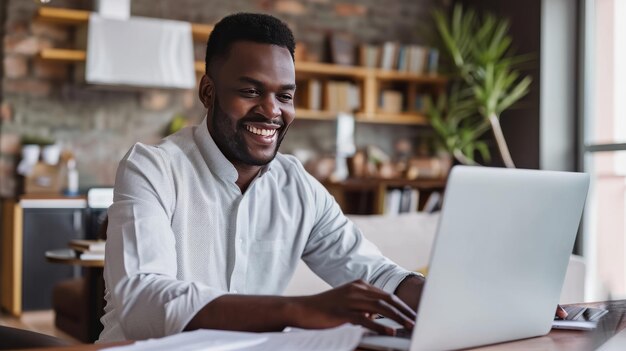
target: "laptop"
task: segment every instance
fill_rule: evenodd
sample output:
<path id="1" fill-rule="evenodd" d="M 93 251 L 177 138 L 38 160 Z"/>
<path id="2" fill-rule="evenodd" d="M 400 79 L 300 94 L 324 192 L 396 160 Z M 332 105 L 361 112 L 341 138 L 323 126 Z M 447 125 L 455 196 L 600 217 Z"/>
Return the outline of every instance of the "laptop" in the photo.
<path id="1" fill-rule="evenodd" d="M 371 335 L 364 336 L 359 347 L 380 350 L 444 350 L 466 348 L 544 335 L 550 331 L 570 256 L 574 243 L 589 185 L 589 175 L 577 173 L 479 167 L 456 166 L 451 171 L 445 193 L 438 230 L 432 250 L 428 275 L 417 313 L 415 328 L 408 338 Z"/>

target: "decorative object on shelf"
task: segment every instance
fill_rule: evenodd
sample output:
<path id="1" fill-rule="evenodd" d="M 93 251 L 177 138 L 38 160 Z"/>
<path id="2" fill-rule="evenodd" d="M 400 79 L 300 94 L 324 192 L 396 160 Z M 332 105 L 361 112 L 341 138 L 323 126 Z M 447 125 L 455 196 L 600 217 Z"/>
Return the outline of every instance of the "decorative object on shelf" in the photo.
<path id="1" fill-rule="evenodd" d="M 347 158 L 352 156 L 355 153 L 356 149 L 354 138 L 355 126 L 354 116 L 344 113 L 339 113 L 337 117 L 336 128 L 336 158 L 335 169 L 332 175 L 332 179 L 335 181 L 340 181 L 346 179 L 349 175 L 349 171 L 347 162 Z"/>
<path id="2" fill-rule="evenodd" d="M 446 179 L 451 167 L 451 158 L 446 155 L 441 155 L 437 157 L 433 156 L 429 157 L 414 157 L 409 160 L 404 177 L 409 180 L 422 179 Z"/>
<path id="3" fill-rule="evenodd" d="M 70 158 L 66 163 L 67 173 L 67 178 L 65 186 L 64 194 L 68 196 L 75 196 L 79 195 L 79 174 L 76 165 L 76 161 L 74 158 Z"/>
<path id="4" fill-rule="evenodd" d="M 298 41 L 296 44 L 294 55 L 296 62 L 308 61 L 308 49 L 306 43 Z"/>
<path id="5" fill-rule="evenodd" d="M 475 151 L 479 151 L 484 158 L 489 158 L 489 151 L 485 143 L 480 138 L 487 130 L 492 129 L 501 156 L 506 166 L 510 168 L 515 167 L 502 132 L 499 120 L 501 113 L 527 94 L 531 81 L 530 76 L 523 76 L 519 70 L 519 64 L 528 61 L 529 55 L 514 56 L 511 49 L 512 37 L 508 34 L 509 22 L 490 14 L 479 15 L 473 10 L 464 10 L 461 5 L 456 5 L 449 20 L 442 12 L 435 12 L 435 19 L 443 50 L 443 54 L 449 56 L 456 77 L 451 77 L 451 89 L 448 95 L 442 94 L 436 103 L 430 104 L 427 114 L 433 126 L 438 133 L 446 150 L 460 162 L 466 164 L 475 164 L 474 157 Z"/>
<path id="6" fill-rule="evenodd" d="M 330 179 L 335 169 L 336 160 L 334 156 L 320 156 L 309 159 L 305 164 L 305 168 L 312 176 L 320 181 L 325 181 Z"/>
<path id="7" fill-rule="evenodd" d="M 330 62 L 335 64 L 352 66 L 355 65 L 355 61 L 356 45 L 354 40 L 351 35 L 340 33 L 331 33 L 328 37 L 329 48 L 330 54 Z"/>
<path id="8" fill-rule="evenodd" d="M 368 174 L 367 155 L 364 150 L 357 150 L 352 156 L 347 158 L 347 162 L 348 168 L 349 178 L 365 178 Z"/>

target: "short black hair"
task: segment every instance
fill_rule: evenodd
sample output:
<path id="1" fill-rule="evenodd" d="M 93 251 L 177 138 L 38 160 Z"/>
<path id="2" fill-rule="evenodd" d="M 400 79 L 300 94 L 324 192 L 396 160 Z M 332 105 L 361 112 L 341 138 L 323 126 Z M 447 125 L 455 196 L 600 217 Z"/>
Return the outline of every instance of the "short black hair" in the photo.
<path id="1" fill-rule="evenodd" d="M 292 32 L 286 24 L 280 20 L 272 16 L 264 14 L 246 13 L 237 13 L 225 17 L 216 24 L 208 39 L 205 60 L 205 69 L 207 74 L 209 70 L 209 65 L 214 58 L 227 55 L 231 45 L 232 44 L 239 41 L 248 41 L 266 44 L 271 44 L 287 48 L 294 60 L 295 40 Z"/>

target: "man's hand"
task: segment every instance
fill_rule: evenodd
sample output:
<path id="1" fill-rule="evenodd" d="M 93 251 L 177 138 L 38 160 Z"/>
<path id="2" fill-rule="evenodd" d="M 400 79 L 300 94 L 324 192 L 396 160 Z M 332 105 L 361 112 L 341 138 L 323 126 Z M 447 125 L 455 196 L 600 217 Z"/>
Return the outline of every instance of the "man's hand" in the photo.
<path id="1" fill-rule="evenodd" d="M 296 308 L 295 323 L 298 327 L 315 329 L 316 328 L 327 328 L 336 326 L 346 323 L 358 324 L 382 334 L 393 335 L 394 330 L 374 322 L 371 318 L 379 314 L 394 320 L 409 330 L 413 328 L 416 315 L 415 311 L 394 294 L 387 293 L 360 280 L 358 280 L 326 292 L 310 296 L 297 297 L 295 303 Z"/>
<path id="2" fill-rule="evenodd" d="M 184 330 L 192 330 L 201 328 L 260 332 L 281 330 L 287 326 L 313 329 L 334 327 L 346 323 L 358 324 L 382 334 L 394 335 L 394 330 L 376 323 L 372 319 L 379 314 L 394 320 L 409 330 L 413 328 L 416 314 L 414 309 L 405 303 L 401 297 L 385 292 L 362 281 L 358 280 L 342 286 L 316 295 L 306 296 L 264 296 L 225 294 L 208 303 L 188 323 Z M 417 303 L 424 278 L 408 277 L 400 285 L 396 291 L 414 297 L 409 303 Z"/>
<path id="3" fill-rule="evenodd" d="M 557 307 L 555 315 L 559 318 L 564 320 L 568 315 L 568 313 L 559 305 L 557 305 Z"/>

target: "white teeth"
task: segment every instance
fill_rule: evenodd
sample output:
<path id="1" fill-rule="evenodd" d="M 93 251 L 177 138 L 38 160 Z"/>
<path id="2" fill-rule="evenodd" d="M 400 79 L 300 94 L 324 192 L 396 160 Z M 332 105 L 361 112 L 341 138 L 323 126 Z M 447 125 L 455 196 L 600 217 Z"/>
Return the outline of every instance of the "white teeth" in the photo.
<path id="1" fill-rule="evenodd" d="M 259 129 L 249 125 L 247 125 L 246 128 L 249 131 L 255 134 L 265 136 L 271 136 L 275 134 L 277 130 L 273 129 Z"/>

